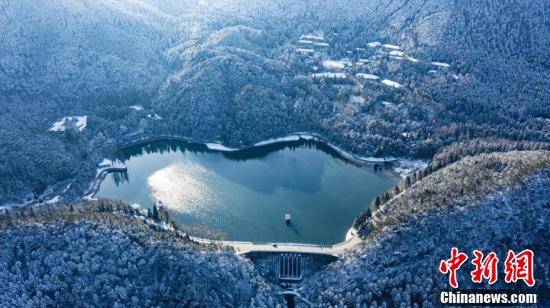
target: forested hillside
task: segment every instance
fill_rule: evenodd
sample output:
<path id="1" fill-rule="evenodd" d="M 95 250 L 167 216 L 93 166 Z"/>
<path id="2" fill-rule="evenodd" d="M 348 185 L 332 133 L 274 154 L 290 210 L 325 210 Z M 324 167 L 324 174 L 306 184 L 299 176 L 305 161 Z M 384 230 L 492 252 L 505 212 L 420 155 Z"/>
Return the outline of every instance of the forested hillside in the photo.
<path id="1" fill-rule="evenodd" d="M 436 266 L 440 261 L 449 258 L 452 246 L 469 255 L 476 249 L 483 252 L 494 251 L 500 259 L 505 257 L 509 249 L 518 252 L 528 247 L 536 255 L 534 269 L 536 284 L 530 292 L 534 290 L 542 297 L 548 289 L 548 263 L 550 242 L 549 171 L 550 163 L 548 151 L 538 152 L 511 152 L 479 155 L 462 159 L 430 175 L 395 197 L 370 218 L 359 223 L 366 244 L 305 283 L 301 289 L 313 302 L 322 306 L 339 305 L 356 306 L 357 304 L 398 306 L 403 303 L 407 306 L 438 306 L 440 291 L 449 289 L 447 276 L 441 274 Z M 469 274 L 473 267 L 471 263 L 465 264 L 458 274 L 459 289 L 510 289 L 523 289 L 528 287 L 523 282 L 513 285 L 506 284 L 501 276 L 494 285 L 473 283 Z"/>
<path id="2" fill-rule="evenodd" d="M 173 134 L 238 146 L 299 131 L 319 133 L 344 149 L 363 156 L 392 156 L 429 159 L 443 147 L 455 142 L 478 138 L 506 138 L 511 140 L 548 142 L 548 55 L 548 2 L 411 0 L 361 1 L 248 1 L 95 1 L 79 0 L 66 2 L 45 1 L 38 7 L 32 1 L 0 2 L 0 157 L 0 203 L 18 203 L 46 198 L 51 191 L 62 191 L 67 200 L 74 200 L 86 190 L 100 161 L 112 155 L 117 146 L 139 135 Z M 49 130 L 54 123 L 76 116 L 88 118 L 84 128 L 69 126 L 64 132 Z"/>
<path id="3" fill-rule="evenodd" d="M 163 54 L 176 38 L 182 37 L 184 26 L 166 12 L 142 2 L 114 1 L 42 1 L 39 6 L 33 1 L 0 1 L 0 133 L 0 174 L 3 179 L 0 185 L 0 203 L 21 201 L 41 194 L 49 186 L 64 181 L 68 181 L 78 173 L 85 175 L 85 183 L 76 182 L 75 192 L 82 193 L 94 172 L 98 158 L 90 157 L 92 153 L 102 153 L 106 139 L 113 136 L 102 134 L 101 123 L 94 115 L 103 116 L 101 112 L 105 109 L 127 108 L 129 103 L 152 96 L 169 71 L 166 59 Z M 48 132 L 50 125 L 65 116 L 76 116 L 91 115 L 87 130 L 77 134 Z"/>
<path id="4" fill-rule="evenodd" d="M 151 306 L 217 306 L 224 305 L 244 307 L 250 305 L 257 307 L 273 306 L 277 298 L 272 295 L 271 287 L 264 282 L 252 265 L 228 251 L 218 251 L 193 244 L 184 236 L 172 230 L 165 230 L 155 227 L 154 221 L 148 220 L 135 208 L 123 202 L 101 200 L 64 206 L 60 204 L 0 211 L 0 281 L 3 287 L 0 297 L 0 306 L 18 307 L 31 306 L 101 306 L 121 307 L 126 306 L 142 307 Z"/>

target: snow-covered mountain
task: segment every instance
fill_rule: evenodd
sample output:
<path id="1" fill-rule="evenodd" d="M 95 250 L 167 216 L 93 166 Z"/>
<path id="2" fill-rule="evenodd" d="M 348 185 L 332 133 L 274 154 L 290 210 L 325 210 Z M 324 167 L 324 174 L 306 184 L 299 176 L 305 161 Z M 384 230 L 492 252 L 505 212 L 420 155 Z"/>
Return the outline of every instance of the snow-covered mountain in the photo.
<path id="1" fill-rule="evenodd" d="M 366 156 L 403 156 L 430 158 L 437 150 L 462 138 L 498 137 L 518 140 L 547 141 L 548 89 L 549 31 L 544 12 L 550 11 L 547 1 L 516 2 L 512 1 L 387 0 L 381 1 L 210 0 L 103 0 L 29 1 L 0 1 L 0 109 L 0 172 L 6 180 L 0 186 L 0 203 L 12 201 L 70 179 L 78 169 L 92 178 L 95 165 L 129 135 L 139 132 L 154 134 L 173 133 L 232 144 L 250 144 L 264 139 L 300 131 L 320 133 L 347 150 Z M 71 129 L 63 134 L 49 130 L 54 123 L 71 116 L 87 117 L 86 129 L 74 135 Z M 300 47 L 300 36 L 323 37 L 316 50 Z M 377 75 L 379 82 L 360 77 Z M 338 67 L 326 67 L 322 63 L 339 63 Z M 128 107 L 142 105 L 143 112 Z"/>
<path id="2" fill-rule="evenodd" d="M 5 1 L 0 4 L 0 85 L 0 93 L 4 96 L 17 95 L 65 97 L 85 97 L 114 94 L 121 94 L 132 91 L 151 95 L 162 81 L 167 69 L 164 57 L 164 51 L 183 36 L 185 31 L 178 17 L 160 9 L 144 1 L 57 1 L 53 0 L 41 1 L 39 5 L 34 1 Z"/>

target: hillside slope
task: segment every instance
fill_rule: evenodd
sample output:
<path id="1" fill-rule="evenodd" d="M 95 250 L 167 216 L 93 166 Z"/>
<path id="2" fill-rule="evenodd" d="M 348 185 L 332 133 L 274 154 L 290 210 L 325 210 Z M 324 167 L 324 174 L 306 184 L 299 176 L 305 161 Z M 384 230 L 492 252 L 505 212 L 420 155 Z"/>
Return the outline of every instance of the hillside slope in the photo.
<path id="1" fill-rule="evenodd" d="M 439 302 L 439 291 L 449 289 L 447 276 L 438 272 L 439 261 L 449 258 L 452 247 L 456 247 L 471 258 L 474 248 L 486 253 L 494 251 L 501 260 L 501 265 L 509 249 L 517 252 L 530 248 L 535 254 L 535 264 L 534 269 L 536 284 L 529 292 L 534 291 L 542 296 L 549 287 L 550 229 L 550 156 L 548 151 L 538 152 L 516 152 L 485 154 L 466 158 L 432 174 L 393 199 L 369 222 L 361 224 L 363 234 L 367 234 L 365 245 L 337 262 L 323 272 L 307 281 L 300 291 L 312 301 L 324 305 L 344 304 L 353 306 L 362 303 L 394 306 L 404 305 L 437 306 Z M 504 283 L 503 268 L 499 269 L 499 280 L 493 285 L 472 283 L 469 275 L 474 266 L 468 260 L 458 273 L 458 282 L 461 289 L 526 289 L 526 285 L 522 282 L 512 285 Z"/>
<path id="2" fill-rule="evenodd" d="M 52 205 L 0 211 L 0 279 L 3 289 L 0 293 L 0 306 L 20 307 L 29 306 L 184 306 L 272 306 L 277 299 L 250 263 L 228 251 L 219 251 L 193 244 L 183 235 L 156 227 L 139 214 L 137 209 L 123 202 L 101 200 L 81 202 L 70 206 Z"/>

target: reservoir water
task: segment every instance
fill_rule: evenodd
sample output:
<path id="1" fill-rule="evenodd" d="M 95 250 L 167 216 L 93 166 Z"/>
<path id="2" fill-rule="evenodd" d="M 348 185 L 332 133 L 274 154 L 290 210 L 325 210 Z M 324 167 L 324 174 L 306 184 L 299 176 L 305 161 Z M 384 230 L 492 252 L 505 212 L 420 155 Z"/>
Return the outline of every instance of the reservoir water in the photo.
<path id="1" fill-rule="evenodd" d="M 302 140 L 267 145 L 234 152 L 224 152 L 209 150 L 205 145 L 172 141 L 151 142 L 123 149 L 118 159 L 126 162 L 128 168 L 126 173 L 112 173 L 103 181 L 96 196 L 125 200 L 151 209 L 156 199 L 162 201 L 169 210 L 173 218 L 177 218 L 191 235 L 210 238 L 260 242 L 297 242 L 323 244 L 334 244 L 344 240 L 346 232 L 351 226 L 355 217 L 378 195 L 384 192 L 396 183 L 398 176 L 388 169 L 375 172 L 372 166 L 359 167 L 342 159 L 334 150 L 322 143 Z M 291 224 L 286 224 L 284 218 L 287 213 L 291 215 Z"/>

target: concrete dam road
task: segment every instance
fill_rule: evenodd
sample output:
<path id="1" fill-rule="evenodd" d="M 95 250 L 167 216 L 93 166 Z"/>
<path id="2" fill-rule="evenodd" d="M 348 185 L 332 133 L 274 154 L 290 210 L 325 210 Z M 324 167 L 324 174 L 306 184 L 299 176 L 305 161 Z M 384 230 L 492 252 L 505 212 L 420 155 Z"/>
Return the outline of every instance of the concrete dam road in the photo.
<path id="1" fill-rule="evenodd" d="M 362 242 L 354 230 L 350 230 L 346 241 L 330 246 L 310 244 L 292 243 L 257 243 L 242 241 L 225 241 L 213 240 L 191 237 L 192 240 L 201 244 L 213 244 L 233 248 L 237 254 L 245 254 L 253 252 L 264 252 L 283 253 L 287 252 L 298 253 L 321 254 L 336 256 L 337 257 L 343 252 L 354 247 Z"/>
<path id="2" fill-rule="evenodd" d="M 275 283 L 285 282 L 292 283 L 296 283 L 307 277 L 311 277 L 315 273 L 334 261 L 345 251 L 353 248 L 363 242 L 357 234 L 355 229 L 350 229 L 347 234 L 344 242 L 330 246 L 298 243 L 258 243 L 238 241 L 223 241 L 204 239 L 193 237 L 189 237 L 197 243 L 207 245 L 218 245 L 224 247 L 231 247 L 237 254 L 249 259 L 254 263 L 260 274 Z"/>

